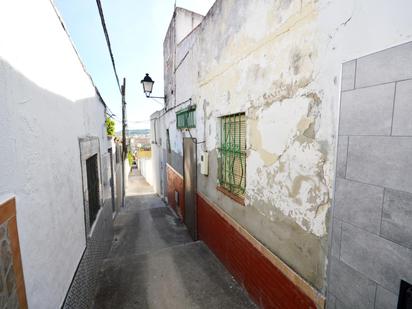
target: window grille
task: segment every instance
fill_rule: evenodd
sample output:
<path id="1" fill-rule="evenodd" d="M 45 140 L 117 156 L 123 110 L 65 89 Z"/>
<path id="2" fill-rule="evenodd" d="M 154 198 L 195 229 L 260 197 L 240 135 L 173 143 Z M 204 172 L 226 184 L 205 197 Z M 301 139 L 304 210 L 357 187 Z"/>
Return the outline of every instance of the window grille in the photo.
<path id="1" fill-rule="evenodd" d="M 219 185 L 240 198 L 244 198 L 246 177 L 246 120 L 244 112 L 226 116 L 220 118 L 220 136 L 221 142 L 219 150 L 220 157 L 219 180 Z"/>
<path id="2" fill-rule="evenodd" d="M 178 129 L 193 128 L 197 127 L 196 126 L 195 121 L 195 116 L 196 106 L 190 106 L 186 108 L 181 110 L 176 113 L 177 123 L 176 121 L 177 127 Z"/>

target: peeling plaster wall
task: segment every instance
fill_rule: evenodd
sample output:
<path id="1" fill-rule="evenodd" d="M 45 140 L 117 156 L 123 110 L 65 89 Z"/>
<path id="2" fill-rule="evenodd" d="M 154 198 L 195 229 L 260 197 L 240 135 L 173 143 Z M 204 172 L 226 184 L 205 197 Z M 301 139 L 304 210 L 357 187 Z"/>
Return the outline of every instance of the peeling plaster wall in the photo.
<path id="1" fill-rule="evenodd" d="M 412 21 L 407 13 L 412 10 L 412 3 L 403 0 L 395 5 L 382 0 L 345 1 L 307 0 L 250 1 L 218 0 L 197 28 L 173 49 L 165 50 L 165 55 L 175 52 L 176 67 L 174 76 L 165 72 L 165 83 L 173 79 L 175 84 L 175 99 L 177 103 L 191 97 L 193 104 L 197 105 L 195 130 L 191 134 L 206 143 L 198 147 L 198 158 L 203 148 L 209 152 L 209 177 L 198 175 L 198 190 L 206 195 L 298 273 L 320 291 L 325 291 L 325 272 L 327 261 L 329 215 L 333 191 L 341 64 L 348 60 L 411 40 L 412 34 Z M 216 190 L 219 135 L 219 116 L 245 111 L 247 119 L 247 170 L 245 207 L 241 206 Z M 175 130 L 175 111 L 166 114 L 163 120 L 171 135 L 172 150 L 181 155 L 181 138 L 188 133 Z"/>
<path id="2" fill-rule="evenodd" d="M 191 90 L 195 87 L 194 78 L 188 76 L 195 74 L 191 65 L 194 61 L 193 56 L 189 51 L 192 47 L 195 41 L 200 28 L 198 27 L 204 16 L 181 8 L 176 8 L 175 13 L 170 23 L 164 42 L 164 58 L 165 94 L 166 98 L 165 105 L 167 109 L 152 115 L 152 126 L 156 117 L 158 120 L 158 136 L 164 141 L 163 145 L 157 145 L 156 150 L 159 154 L 164 153 L 158 162 L 166 162 L 172 166 L 177 172 L 183 175 L 183 137 L 189 137 L 188 132 L 177 130 L 175 113 L 180 110 L 188 106 L 190 102 L 182 103 L 192 98 L 193 91 Z M 169 129 L 169 133 L 171 149 L 171 153 L 168 154 L 166 140 L 166 128 Z M 176 85 L 176 78 L 183 78 L 188 84 L 183 87 Z M 191 130 L 192 136 L 196 137 L 196 130 Z M 159 128 L 163 125 L 163 129 Z M 166 178 L 163 182 L 167 182 Z"/>
<path id="3" fill-rule="evenodd" d="M 12 0 L 0 2 L 0 129 L 2 142 L 0 146 L 0 195 L 16 195 L 17 219 L 25 283 L 29 308 L 59 308 L 62 304 L 86 245 L 82 180 L 80 161 L 79 137 L 93 136 L 99 138 L 102 168 L 102 176 L 107 168 L 107 139 L 104 126 L 105 108 L 96 93 L 94 86 L 85 71 L 50 1 L 46 0 L 33 1 Z M 102 180 L 103 190 L 102 198 L 110 196 L 106 181 Z"/>

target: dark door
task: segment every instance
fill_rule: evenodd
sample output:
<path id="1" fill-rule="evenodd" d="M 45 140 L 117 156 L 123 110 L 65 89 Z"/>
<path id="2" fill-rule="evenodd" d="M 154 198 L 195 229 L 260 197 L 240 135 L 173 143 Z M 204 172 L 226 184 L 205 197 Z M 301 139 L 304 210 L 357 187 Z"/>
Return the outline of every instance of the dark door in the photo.
<path id="1" fill-rule="evenodd" d="M 91 228 L 96 218 L 98 212 L 100 208 L 99 182 L 97 154 L 86 160 L 87 177 L 88 199 L 89 220 L 90 228 Z"/>
<path id="2" fill-rule="evenodd" d="M 183 164 L 184 189 L 185 211 L 184 220 L 190 234 L 193 240 L 197 240 L 197 219 L 196 196 L 196 176 L 197 172 L 196 155 L 196 139 L 188 138 L 183 138 Z"/>
<path id="3" fill-rule="evenodd" d="M 115 199 L 114 180 L 114 172 L 113 157 L 112 148 L 109 148 L 108 150 L 109 154 L 110 166 L 110 183 L 111 193 L 112 209 L 112 213 L 114 213 L 116 209 L 115 206 Z"/>

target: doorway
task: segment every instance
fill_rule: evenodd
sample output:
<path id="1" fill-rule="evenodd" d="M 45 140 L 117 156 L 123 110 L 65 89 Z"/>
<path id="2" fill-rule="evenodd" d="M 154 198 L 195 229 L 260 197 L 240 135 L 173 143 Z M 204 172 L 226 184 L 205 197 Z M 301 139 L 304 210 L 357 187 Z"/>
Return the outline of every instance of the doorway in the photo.
<path id="1" fill-rule="evenodd" d="M 100 208 L 99 182 L 98 165 L 98 158 L 96 154 L 86 160 L 87 182 L 88 197 L 89 215 L 89 224 L 91 228 L 97 216 L 97 214 Z"/>
<path id="2" fill-rule="evenodd" d="M 114 215 L 116 211 L 115 204 L 115 199 L 114 180 L 114 172 L 113 157 L 113 153 L 112 148 L 110 148 L 108 149 L 110 164 L 110 175 L 109 182 L 111 190 L 111 197 L 112 211 L 113 215 Z"/>
<path id="3" fill-rule="evenodd" d="M 197 169 L 197 154 L 196 139 L 188 138 L 183 138 L 183 168 L 184 190 L 184 198 L 185 212 L 184 217 L 185 225 L 187 226 L 189 233 L 193 240 L 197 240 L 197 220 L 196 197 L 197 185 L 196 181 Z"/>

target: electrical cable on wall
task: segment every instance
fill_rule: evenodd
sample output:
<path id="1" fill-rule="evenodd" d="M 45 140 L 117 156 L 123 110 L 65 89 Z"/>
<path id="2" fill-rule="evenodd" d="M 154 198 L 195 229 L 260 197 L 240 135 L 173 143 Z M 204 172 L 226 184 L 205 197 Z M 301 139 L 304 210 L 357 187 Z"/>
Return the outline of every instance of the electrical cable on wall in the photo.
<path id="1" fill-rule="evenodd" d="M 159 119 L 169 112 L 170 111 L 188 102 L 189 102 L 191 103 L 187 106 L 191 106 L 192 100 L 192 98 L 190 98 L 168 109 L 164 109 L 162 114 L 156 117 L 150 119 L 152 120 Z"/>
<path id="2" fill-rule="evenodd" d="M 120 122 L 120 121 L 117 117 L 110 109 L 107 105 L 106 107 L 106 111 L 105 112 L 108 117 L 116 121 Z"/>
<path id="3" fill-rule="evenodd" d="M 190 102 L 187 107 L 190 108 L 188 107 L 192 106 L 192 98 L 190 98 L 168 109 L 164 109 L 163 113 L 157 117 L 152 118 L 149 120 L 158 120 L 170 111 L 188 102 Z M 193 137 L 189 128 L 187 128 L 186 131 L 188 132 L 191 139 L 193 143 L 197 144 L 195 145 L 201 144 L 205 144 L 206 142 L 206 138 L 204 141 L 198 142 L 194 141 L 197 140 Z"/>
<path id="4" fill-rule="evenodd" d="M 206 142 L 205 138 L 204 141 L 198 142 L 194 141 L 197 139 L 195 137 L 194 139 L 191 133 L 190 128 L 188 128 L 185 130 L 189 133 L 190 137 L 191 138 L 193 143 L 197 145 L 200 144 L 205 144 Z M 189 101 L 190 99 L 190 104 L 188 106 L 189 109 L 192 104 L 192 101 L 190 97 Z M 188 117 L 190 115 L 188 114 L 185 116 Z M 187 122 L 187 118 L 186 119 L 186 124 Z"/>
<path id="5" fill-rule="evenodd" d="M 190 102 L 187 107 L 193 106 L 192 105 L 192 98 L 190 98 L 168 109 L 165 109 L 162 114 L 157 117 L 151 119 L 151 120 L 155 120 L 159 119 L 169 112 L 170 111 L 188 102 Z M 190 137 L 191 138 L 193 143 L 198 144 L 204 144 L 207 142 L 205 141 L 198 142 L 194 141 L 197 140 L 193 137 L 189 128 L 188 128 L 185 130 L 189 133 Z"/>
<path id="6" fill-rule="evenodd" d="M 192 137 L 194 136 L 192 136 L 189 128 L 188 128 L 185 130 L 189 133 L 190 137 L 191 138 L 193 143 L 198 144 L 202 144 L 206 143 L 206 141 L 196 142 L 195 140 L 197 139 Z"/>

